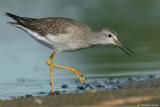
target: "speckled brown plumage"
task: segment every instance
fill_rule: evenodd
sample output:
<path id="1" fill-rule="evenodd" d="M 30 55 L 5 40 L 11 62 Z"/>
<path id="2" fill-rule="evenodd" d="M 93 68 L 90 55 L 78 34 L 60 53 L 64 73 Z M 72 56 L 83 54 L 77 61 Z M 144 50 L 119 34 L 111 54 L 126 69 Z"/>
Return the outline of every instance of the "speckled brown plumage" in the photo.
<path id="1" fill-rule="evenodd" d="M 27 28 L 38 33 L 42 36 L 46 36 L 48 34 L 54 34 L 56 35 L 60 34 L 64 34 L 68 32 L 67 29 L 70 26 L 76 26 L 80 28 L 85 30 L 90 29 L 87 25 L 81 22 L 75 21 L 76 20 L 69 18 L 57 17 L 51 18 L 53 17 L 45 18 L 40 18 L 42 19 L 34 18 L 30 18 L 17 16 L 9 13 L 6 13 L 7 15 L 16 21 L 17 22 L 10 22 L 13 24 L 17 24 Z"/>

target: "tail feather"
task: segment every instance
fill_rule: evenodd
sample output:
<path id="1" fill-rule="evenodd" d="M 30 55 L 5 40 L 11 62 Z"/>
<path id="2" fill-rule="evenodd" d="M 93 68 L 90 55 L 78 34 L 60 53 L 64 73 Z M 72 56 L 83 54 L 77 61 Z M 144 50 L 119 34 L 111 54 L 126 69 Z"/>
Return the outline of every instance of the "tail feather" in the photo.
<path id="1" fill-rule="evenodd" d="M 9 17 L 16 21 L 18 25 L 19 24 L 23 24 L 34 21 L 36 20 L 34 18 L 30 18 L 18 16 L 14 14 L 6 12 L 5 14 Z M 10 22 L 13 23 L 15 24 L 15 22 Z"/>
<path id="2" fill-rule="evenodd" d="M 20 21 L 21 23 L 22 17 L 16 15 L 6 12 L 6 15 L 11 18 L 15 20 L 15 21 L 19 23 Z"/>

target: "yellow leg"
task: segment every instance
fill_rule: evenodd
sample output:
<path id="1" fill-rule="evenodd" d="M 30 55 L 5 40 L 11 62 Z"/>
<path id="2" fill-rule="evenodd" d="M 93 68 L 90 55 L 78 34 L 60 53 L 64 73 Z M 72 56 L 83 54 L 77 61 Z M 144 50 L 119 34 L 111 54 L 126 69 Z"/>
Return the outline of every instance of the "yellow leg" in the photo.
<path id="1" fill-rule="evenodd" d="M 63 66 L 54 64 L 54 67 L 61 69 L 63 69 L 71 72 L 75 74 L 79 79 L 81 83 L 86 83 L 86 79 L 85 78 L 81 73 L 80 71 L 74 68 L 70 67 Z"/>
<path id="2" fill-rule="evenodd" d="M 80 71 L 74 68 L 70 67 L 64 66 L 53 64 L 53 62 L 55 58 L 55 56 L 56 56 L 54 52 L 53 52 L 49 58 L 47 62 L 48 65 L 50 69 L 50 75 L 51 89 L 51 95 L 54 95 L 54 78 L 53 80 L 54 75 L 53 77 L 54 67 L 61 69 L 63 69 L 71 72 L 75 74 L 79 79 L 81 83 L 86 83 L 86 79 L 85 78 L 81 73 Z"/>
<path id="3" fill-rule="evenodd" d="M 51 95 L 54 95 L 54 78 L 53 80 L 54 75 L 53 77 L 54 67 L 53 61 L 55 58 L 55 53 L 53 52 L 49 58 L 47 62 L 48 65 L 50 69 L 50 77 L 51 91 Z"/>

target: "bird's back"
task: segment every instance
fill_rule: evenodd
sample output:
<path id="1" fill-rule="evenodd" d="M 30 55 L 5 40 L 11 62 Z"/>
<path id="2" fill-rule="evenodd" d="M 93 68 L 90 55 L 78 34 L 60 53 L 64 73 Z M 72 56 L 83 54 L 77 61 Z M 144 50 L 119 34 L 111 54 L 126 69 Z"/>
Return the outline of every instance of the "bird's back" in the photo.
<path id="1" fill-rule="evenodd" d="M 33 18 L 21 17 L 10 13 L 6 13 L 7 15 L 16 21 L 17 22 L 11 22 L 9 23 L 16 24 L 17 24 L 27 28 L 33 31 L 35 31 L 41 35 L 41 36 L 45 36 L 49 33 L 50 34 L 58 35 L 60 34 L 64 34 L 69 32 L 68 28 L 73 28 L 75 27 L 84 32 L 89 31 L 90 31 L 90 28 L 86 24 L 75 20 L 70 18 L 58 17 L 39 18 Z"/>

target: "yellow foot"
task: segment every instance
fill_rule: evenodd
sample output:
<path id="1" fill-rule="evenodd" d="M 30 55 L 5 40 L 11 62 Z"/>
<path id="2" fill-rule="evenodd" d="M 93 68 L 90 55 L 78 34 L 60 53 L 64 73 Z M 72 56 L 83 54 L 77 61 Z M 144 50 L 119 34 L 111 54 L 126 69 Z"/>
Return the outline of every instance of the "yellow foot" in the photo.
<path id="1" fill-rule="evenodd" d="M 54 67 L 61 69 L 63 69 L 71 72 L 75 74 L 79 79 L 81 83 L 86 83 L 86 78 L 82 75 L 80 71 L 74 68 L 65 66 L 58 65 L 54 64 Z"/>
<path id="2" fill-rule="evenodd" d="M 86 82 L 86 77 L 82 74 L 81 73 L 79 70 L 76 70 L 75 74 L 79 79 L 81 83 L 86 83 L 87 81 Z"/>
<path id="3" fill-rule="evenodd" d="M 55 95 L 53 91 L 52 93 L 51 91 L 50 96 L 54 96 Z"/>

